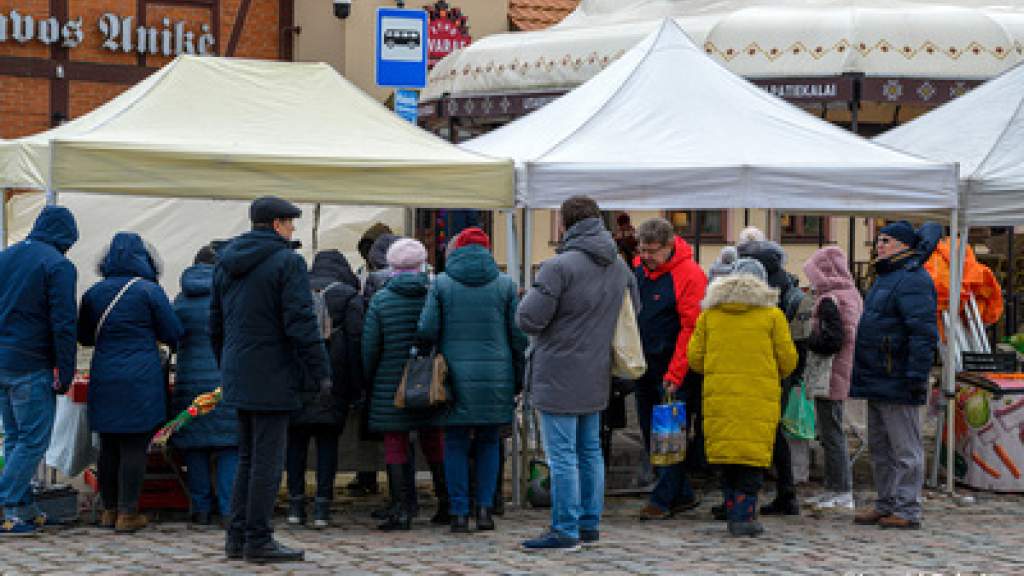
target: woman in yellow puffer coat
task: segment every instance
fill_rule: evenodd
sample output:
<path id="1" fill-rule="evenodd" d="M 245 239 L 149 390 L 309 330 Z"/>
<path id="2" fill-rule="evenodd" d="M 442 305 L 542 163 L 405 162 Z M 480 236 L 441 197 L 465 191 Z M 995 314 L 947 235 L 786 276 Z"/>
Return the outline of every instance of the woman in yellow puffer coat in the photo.
<path id="1" fill-rule="evenodd" d="M 764 268 L 755 260 L 743 258 L 736 261 L 732 274 L 717 279 L 709 286 L 696 327 L 688 346 L 689 368 L 704 374 L 703 409 L 705 444 L 708 463 L 722 466 L 722 484 L 729 530 L 732 535 L 758 536 L 764 529 L 754 519 L 758 493 L 763 481 L 763 469 L 770 466 L 776 427 L 779 419 L 781 394 L 780 381 L 796 368 L 798 358 L 785 316 L 777 307 L 778 291 L 764 283 Z"/>

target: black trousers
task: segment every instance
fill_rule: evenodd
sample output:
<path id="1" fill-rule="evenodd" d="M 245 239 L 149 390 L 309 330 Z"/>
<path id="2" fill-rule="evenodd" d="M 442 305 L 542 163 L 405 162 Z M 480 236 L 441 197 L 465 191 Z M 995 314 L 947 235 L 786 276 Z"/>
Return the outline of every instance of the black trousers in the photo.
<path id="1" fill-rule="evenodd" d="M 153 433 L 100 433 L 101 447 L 98 464 L 100 491 L 104 509 L 131 514 L 137 512 L 145 474 L 148 444 Z"/>
<path id="2" fill-rule="evenodd" d="M 245 546 L 259 547 L 272 540 L 273 530 L 271 523 L 284 465 L 289 419 L 289 412 L 255 412 L 238 410 L 239 426 L 239 461 L 232 501 L 232 517 L 228 532 L 228 539 L 234 542 L 244 542 Z"/>
<path id="3" fill-rule="evenodd" d="M 342 430 L 338 426 L 292 426 L 288 430 L 287 467 L 287 481 L 289 495 L 293 497 L 305 496 L 305 474 L 309 444 L 312 439 L 316 441 L 316 498 L 329 500 L 333 499 L 335 477 L 337 469 L 339 438 Z"/>
<path id="4" fill-rule="evenodd" d="M 788 442 L 783 430 L 781 418 L 776 430 L 773 453 L 772 464 L 776 477 L 776 487 L 777 493 L 776 497 L 779 501 L 796 499 L 795 482 L 793 472 L 792 460 Z M 782 386 L 781 410 L 784 415 L 788 403 L 790 387 Z"/>
<path id="5" fill-rule="evenodd" d="M 763 484 L 763 469 L 756 467 L 744 465 L 721 465 L 721 480 L 723 489 L 745 494 L 750 497 L 756 497 Z"/>

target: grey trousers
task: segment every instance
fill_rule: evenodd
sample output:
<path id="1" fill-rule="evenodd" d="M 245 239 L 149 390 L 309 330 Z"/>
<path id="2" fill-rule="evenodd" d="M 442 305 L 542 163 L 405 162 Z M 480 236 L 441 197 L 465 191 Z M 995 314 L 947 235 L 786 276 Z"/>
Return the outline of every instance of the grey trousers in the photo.
<path id="1" fill-rule="evenodd" d="M 843 428 L 843 401 L 819 398 L 814 400 L 817 420 L 818 434 L 824 453 L 825 490 L 830 492 L 843 493 L 850 492 L 852 488 L 852 483 L 847 441 Z"/>
<path id="2" fill-rule="evenodd" d="M 924 455 L 920 427 L 920 411 L 918 406 L 898 404 L 883 401 L 869 400 L 867 404 L 868 412 L 868 440 L 874 468 L 874 480 L 878 496 L 874 506 L 877 512 L 888 515 L 894 515 L 912 521 L 920 521 L 922 513 L 920 499 L 924 477 Z"/>

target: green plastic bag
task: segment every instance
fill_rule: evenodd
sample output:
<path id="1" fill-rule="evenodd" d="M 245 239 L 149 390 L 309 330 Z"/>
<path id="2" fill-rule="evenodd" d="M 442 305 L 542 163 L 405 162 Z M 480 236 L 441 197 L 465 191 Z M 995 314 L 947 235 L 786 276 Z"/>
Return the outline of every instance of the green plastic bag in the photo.
<path id="1" fill-rule="evenodd" d="M 800 386 L 791 388 L 787 405 L 782 418 L 783 429 L 790 438 L 801 440 L 812 440 L 816 438 L 815 423 L 815 414 L 813 401 L 807 397 L 805 382 L 801 379 Z"/>

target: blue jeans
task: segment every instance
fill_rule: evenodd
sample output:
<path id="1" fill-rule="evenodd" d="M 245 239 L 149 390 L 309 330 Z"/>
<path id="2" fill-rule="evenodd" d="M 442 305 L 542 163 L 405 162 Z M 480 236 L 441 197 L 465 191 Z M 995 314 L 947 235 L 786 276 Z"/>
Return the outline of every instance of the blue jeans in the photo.
<path id="1" fill-rule="evenodd" d="M 475 433 L 476 502 L 482 508 L 490 508 L 494 501 L 494 493 L 498 482 L 499 454 L 499 426 L 494 425 L 486 426 L 454 426 L 446 429 L 444 439 L 444 461 L 446 482 L 450 504 L 449 511 L 451 515 L 468 515 L 470 511 L 469 480 L 469 452 L 472 441 L 471 433 Z"/>
<path id="2" fill-rule="evenodd" d="M 650 497 L 650 503 L 665 511 L 669 511 L 674 506 L 694 501 L 695 495 L 685 470 L 685 461 L 669 466 L 660 466 L 655 468 L 657 473 L 657 483 Z"/>
<path id="3" fill-rule="evenodd" d="M 600 413 L 569 415 L 540 412 L 543 442 L 551 475 L 552 528 L 566 537 L 578 538 L 580 530 L 598 530 L 603 506 L 604 488 L 604 472 L 603 457 L 600 444 Z"/>
<path id="4" fill-rule="evenodd" d="M 224 448 L 190 449 L 183 452 L 184 460 L 188 470 L 187 483 L 192 503 L 192 512 L 211 512 L 213 497 L 211 471 L 211 457 L 216 459 L 216 491 L 219 513 L 224 518 L 230 518 L 230 506 L 234 481 L 237 470 L 239 457 L 237 447 Z"/>
<path id="5" fill-rule="evenodd" d="M 4 428 L 4 451 L 5 465 L 0 475 L 0 498 L 5 516 L 29 519 L 39 513 L 32 500 L 31 481 L 49 445 L 55 416 L 55 395 L 52 388 L 53 374 L 48 370 L 34 372 L 18 373 L 0 370 L 0 407 Z"/>

